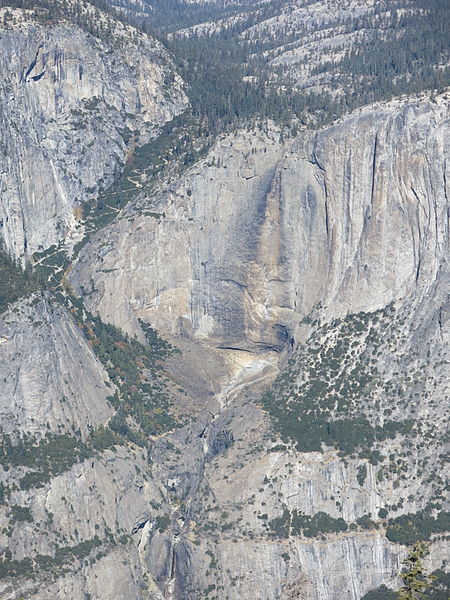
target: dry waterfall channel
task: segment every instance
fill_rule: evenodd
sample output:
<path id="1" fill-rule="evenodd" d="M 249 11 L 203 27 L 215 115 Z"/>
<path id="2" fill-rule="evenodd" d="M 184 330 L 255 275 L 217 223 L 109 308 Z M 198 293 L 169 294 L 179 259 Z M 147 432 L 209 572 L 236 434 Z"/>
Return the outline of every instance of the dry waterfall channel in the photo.
<path id="1" fill-rule="evenodd" d="M 241 408 L 242 416 L 246 414 L 246 404 L 253 403 L 258 396 L 277 376 L 282 355 L 274 352 L 267 352 L 261 355 L 235 350 L 219 350 L 218 353 L 227 366 L 228 376 L 221 388 L 208 403 L 209 408 L 202 410 L 204 423 L 200 429 L 194 427 L 191 433 L 201 444 L 191 443 L 186 446 L 182 440 L 183 451 L 177 464 L 177 471 L 184 472 L 184 477 L 189 483 L 189 491 L 183 500 L 183 509 L 176 500 L 171 509 L 171 518 L 175 528 L 168 541 L 169 551 L 167 557 L 167 576 L 164 583 L 157 582 L 147 564 L 149 551 L 153 546 L 158 553 L 158 541 L 155 545 L 155 522 L 146 511 L 137 518 L 134 529 L 138 536 L 138 548 L 141 565 L 144 572 L 148 588 L 154 596 L 155 600 L 175 600 L 184 584 L 180 576 L 177 562 L 183 552 L 183 546 L 191 536 L 193 524 L 200 518 L 198 512 L 202 502 L 199 498 L 199 490 L 205 482 L 206 470 L 209 464 L 214 471 L 213 461 L 233 444 L 233 435 L 229 436 L 235 418 L 234 409 Z M 179 479 L 175 478 L 160 482 L 169 489 L 179 484 Z M 162 436 L 158 442 L 163 444 L 166 436 Z M 194 463 L 191 456 L 195 456 Z"/>
<path id="2" fill-rule="evenodd" d="M 268 385 L 277 375 L 279 371 L 278 366 L 280 355 L 275 353 L 262 357 L 251 353 L 235 351 L 236 357 L 231 355 L 231 362 L 236 364 L 236 372 L 229 383 L 225 385 L 215 397 L 218 406 L 218 410 L 214 415 L 213 423 L 218 420 L 224 410 L 231 407 L 233 402 L 237 401 L 242 393 L 250 387 L 262 384 Z"/>

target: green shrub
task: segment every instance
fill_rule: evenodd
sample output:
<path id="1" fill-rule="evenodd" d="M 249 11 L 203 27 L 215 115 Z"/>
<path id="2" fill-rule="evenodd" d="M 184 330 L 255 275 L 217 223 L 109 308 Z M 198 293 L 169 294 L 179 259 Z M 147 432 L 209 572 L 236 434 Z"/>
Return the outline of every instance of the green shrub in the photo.
<path id="1" fill-rule="evenodd" d="M 25 436 L 13 443 L 8 435 L 4 434 L 0 442 L 0 459 L 3 465 L 28 467 L 31 471 L 22 477 L 19 481 L 20 488 L 26 490 L 32 487 L 41 487 L 53 477 L 62 473 L 67 470 L 74 464 L 91 456 L 94 451 L 77 437 L 66 435 L 58 435 L 47 433 L 45 437 L 39 440 L 31 436 Z"/>
<path id="2" fill-rule="evenodd" d="M 170 524 L 170 517 L 166 516 L 157 516 L 155 519 L 155 528 L 161 533 L 162 533 L 167 530 Z"/>
<path id="3" fill-rule="evenodd" d="M 399 596 L 398 593 L 388 588 L 384 584 L 378 588 L 370 591 L 366 594 L 365 594 L 361 600 L 398 600 Z"/>
<path id="4" fill-rule="evenodd" d="M 5 553 L 0 559 L 0 578 L 11 577 L 22 577 L 29 578 L 37 573 L 50 570 L 56 567 L 60 568 L 65 565 L 75 560 L 79 561 L 89 556 L 94 549 L 103 544 L 98 536 L 94 536 L 94 538 L 83 541 L 74 546 L 57 547 L 54 556 L 38 554 L 32 558 L 27 558 L 20 560 L 12 560 L 10 553 Z"/>
<path id="5" fill-rule="evenodd" d="M 359 526 L 360 527 L 367 530 L 375 529 L 376 528 L 376 524 L 372 521 L 368 515 L 363 515 L 363 516 L 357 519 L 356 522 Z"/>
<path id="6" fill-rule="evenodd" d="M 39 285 L 29 268 L 22 270 L 19 264 L 12 260 L 4 248 L 0 238 L 0 279 L 1 283 L 0 288 L 0 314 L 5 311 L 8 305 L 23 297 L 31 294 L 39 289 Z"/>
<path id="7" fill-rule="evenodd" d="M 425 509 L 416 513 L 407 514 L 390 520 L 386 532 L 386 537 L 392 542 L 407 545 L 412 545 L 419 541 L 425 541 L 429 540 L 433 534 L 442 533 L 450 531 L 450 512 L 446 511 L 440 511 L 436 517 L 431 516 Z"/>
<path id="8" fill-rule="evenodd" d="M 433 572 L 432 575 L 433 579 L 431 583 L 431 587 L 427 591 L 427 600 L 449 600 L 450 584 L 450 573 L 447 573 L 440 569 Z"/>
<path id="9" fill-rule="evenodd" d="M 109 425 L 111 430 L 137 444 L 145 446 L 145 438 L 141 435 L 158 435 L 175 427 L 176 423 L 169 411 L 170 400 L 163 372 L 163 362 L 177 351 L 163 339 L 149 326 L 141 322 L 148 343 L 144 345 L 123 333 L 120 329 L 77 307 L 77 314 L 83 314 L 84 318 L 79 318 L 78 323 L 90 341 L 94 351 L 105 367 L 109 376 L 119 390 L 108 399 L 118 412 Z M 142 432 L 131 429 L 126 420 L 127 416 L 132 416 L 139 425 Z"/>
<path id="10" fill-rule="evenodd" d="M 33 518 L 29 507 L 25 507 L 18 505 L 10 505 L 10 516 L 13 521 L 18 522 L 33 522 Z"/>
<path id="11" fill-rule="evenodd" d="M 367 467 L 365 464 L 358 466 L 357 475 L 357 480 L 360 486 L 363 486 L 367 476 Z"/>
<path id="12" fill-rule="evenodd" d="M 290 534 L 299 536 L 302 535 L 306 537 L 316 537 L 321 534 L 335 532 L 340 532 L 347 531 L 348 527 L 347 523 L 341 518 L 336 519 L 321 511 L 312 516 L 309 516 L 295 509 L 291 511 L 285 507 L 282 515 L 268 522 L 268 526 L 270 531 L 274 537 L 288 537 Z"/>
<path id="13" fill-rule="evenodd" d="M 117 443 L 118 441 L 117 437 L 114 433 L 111 428 L 101 426 L 92 432 L 90 438 L 90 442 L 92 446 L 95 450 L 103 450 L 111 447 Z"/>

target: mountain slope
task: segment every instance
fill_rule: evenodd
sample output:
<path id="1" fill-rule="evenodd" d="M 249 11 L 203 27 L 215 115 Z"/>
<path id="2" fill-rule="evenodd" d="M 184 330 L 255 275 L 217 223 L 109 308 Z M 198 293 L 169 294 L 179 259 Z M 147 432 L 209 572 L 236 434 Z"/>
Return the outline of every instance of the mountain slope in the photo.
<path id="1" fill-rule="evenodd" d="M 114 1 L 115 11 L 102 2 L 1 0 L 3 78 L 0 87 L 3 169 L 0 274 L 5 283 L 0 300 L 0 466 L 0 598 L 7 600 L 238 600 L 379 600 L 396 595 L 403 559 L 417 539 L 431 543 L 426 568 L 439 574 L 429 599 L 441 600 L 448 561 L 449 524 L 446 451 L 448 421 L 449 91 L 445 87 L 446 46 L 440 47 L 446 20 L 441 1 L 433 0 L 434 13 L 402 0 L 395 7 L 367 2 L 217 1 Z M 385 88 L 391 52 L 401 61 L 416 34 L 418 54 L 425 31 L 435 31 L 429 54 L 404 63 Z M 166 48 L 141 30 L 151 27 L 163 38 Z M 377 55 L 384 67 L 367 77 Z M 144 24 L 140 29 L 126 23 L 131 14 Z"/>
<path id="2" fill-rule="evenodd" d="M 169 58 L 160 45 L 135 29 L 110 17 L 102 17 L 92 5 L 68 2 L 59 19 L 51 9 L 1 8 L 0 22 L 4 22 L 1 39 L 3 83 L 1 89 L 2 96 L 1 137 L 3 171 L 0 220 L 4 242 L 9 252 L 18 257 L 43 251 L 63 241 L 70 247 L 82 237 L 81 221 L 86 203 L 92 202 L 101 190 L 110 186 L 137 144 L 141 144 L 157 133 L 159 127 L 185 109 L 187 101 Z M 80 10 L 79 25 L 63 14 L 69 13 L 72 4 Z"/>
<path id="3" fill-rule="evenodd" d="M 448 284 L 447 159 L 448 97 L 443 95 L 436 103 L 411 101 L 367 108 L 316 134 L 303 133 L 290 144 L 282 144 L 276 129 L 266 135 L 244 132 L 221 139 L 206 158 L 157 199 L 138 199 L 134 221 L 132 207 L 107 232 L 85 248 L 72 274 L 73 285 L 93 288 L 87 305 L 107 319 L 131 331 L 138 331 L 138 318 L 173 335 L 190 336 L 238 357 L 247 352 L 243 372 L 219 399 L 213 423 L 225 453 L 207 463 L 198 493 L 186 492 L 187 474 L 179 475 L 174 493 L 185 499 L 184 540 L 178 533 L 173 543 L 174 575 L 156 558 L 169 543 L 170 533 L 161 541 L 149 532 L 148 565 L 157 569 L 157 580 L 181 597 L 196 598 L 202 589 L 217 589 L 230 597 L 281 598 L 283 580 L 314 598 L 360 598 L 372 587 L 396 582 L 403 543 L 437 532 L 432 567 L 440 567 L 445 556 L 440 536 L 448 527 L 448 513 L 441 513 L 445 479 L 443 457 L 448 383 L 445 370 L 448 336 L 446 288 Z M 258 407 L 258 384 L 245 384 L 247 376 L 261 369 L 262 381 L 270 381 L 278 362 L 281 376 L 263 397 L 264 414 Z M 163 269 L 165 257 L 178 255 L 183 247 L 183 260 Z M 273 352 L 297 347 L 287 364 Z M 215 568 L 204 569 L 210 551 Z M 320 559 L 317 553 L 316 536 L 322 536 Z M 233 574 L 233 589 L 226 585 L 228 571 Z M 411 529 L 406 524 L 409 518 L 418 521 Z M 125 303 L 114 302 L 125 291 Z M 195 451 L 182 447 L 183 457 Z M 380 553 L 373 564 L 374 547 Z M 270 415 L 276 428 L 271 435 Z"/>

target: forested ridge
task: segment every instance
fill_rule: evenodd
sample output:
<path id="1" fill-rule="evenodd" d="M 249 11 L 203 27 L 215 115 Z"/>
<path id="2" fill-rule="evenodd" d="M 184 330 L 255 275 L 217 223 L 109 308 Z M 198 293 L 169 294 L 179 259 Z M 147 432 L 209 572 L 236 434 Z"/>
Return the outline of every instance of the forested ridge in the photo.
<path id="1" fill-rule="evenodd" d="M 272 60 L 287 48 L 301 45 L 304 33 L 300 26 L 268 27 L 267 19 L 293 11 L 291 0 L 274 0 L 269 3 L 240 2 L 186 3 L 181 0 L 152 0 L 148 18 L 137 19 L 131 10 L 125 11 L 128 19 L 139 27 L 160 39 L 174 57 L 176 67 L 186 83 L 191 106 L 190 116 L 201 139 L 208 145 L 219 132 L 230 130 L 245 123 L 264 124 L 270 119 L 276 123 L 288 134 L 295 134 L 300 126 L 320 127 L 359 107 L 373 102 L 389 100 L 397 96 L 428 91 L 439 93 L 450 84 L 449 47 L 450 13 L 446 0 L 398 0 L 393 2 L 377 4 L 371 14 L 337 19 L 339 34 L 358 33 L 353 45 L 334 61 L 323 61 L 311 69 L 311 77 L 325 77 L 327 83 L 320 88 L 300 86 L 296 80 L 298 65 L 284 67 L 272 64 Z M 190 25 L 217 21 L 217 27 L 207 29 L 206 33 L 194 28 L 186 30 Z M 257 36 L 251 28 L 259 23 L 264 25 Z M 316 3 L 312 0 L 301 4 L 312 9 Z M 189 147 L 186 156 L 195 156 L 194 149 Z M 225 18 L 226 26 L 221 26 Z"/>
<path id="2" fill-rule="evenodd" d="M 313 126 L 321 125 L 359 106 L 405 94 L 418 93 L 426 90 L 441 91 L 450 84 L 450 45 L 448 33 L 450 29 L 450 11 L 446 0 L 399 0 L 388 3 L 378 3 L 371 14 L 337 19 L 336 24 L 340 35 L 359 33 L 340 59 L 337 51 L 335 60 L 322 62 L 312 69 L 312 75 L 327 74 L 328 82 L 321 91 L 300 87 L 296 81 L 296 67 L 274 67 L 270 61 L 290 45 L 299 46 L 304 32 L 301 25 L 268 26 L 265 21 L 276 15 L 292 12 L 294 4 L 286 0 L 274 0 L 264 6 L 247 2 L 236 3 L 187 4 L 179 0 L 172 0 L 168 3 L 155 0 L 151 3 L 153 11 L 150 17 L 137 22 L 140 27 L 158 36 L 175 56 L 176 64 L 189 87 L 193 113 L 214 122 L 217 127 L 248 119 L 270 118 L 282 124 L 303 121 Z M 218 25 L 204 33 L 194 28 L 189 33 L 177 34 L 176 30 L 204 21 L 227 18 L 233 15 L 239 15 L 224 26 Z M 258 23 L 264 25 L 255 35 L 251 28 Z M 302 6 L 314 6 L 316 2 L 304 2 Z M 326 20 L 323 31 L 330 26 Z M 127 17 L 133 20 L 133 15 L 129 12 Z"/>
<path id="3" fill-rule="evenodd" d="M 272 64 L 273 59 L 289 49 L 301 46 L 303 38 L 309 30 L 302 22 L 286 24 L 282 19 L 275 26 L 272 21 L 280 16 L 294 14 L 298 4 L 288 0 L 273 0 L 269 3 L 241 2 L 187 3 L 182 0 L 152 0 L 145 3 L 149 8 L 137 14 L 135 5 L 125 1 L 88 0 L 90 4 L 111 19 L 125 21 L 159 39 L 169 50 L 180 74 L 186 83 L 191 106 L 191 117 L 199 121 L 205 138 L 243 123 L 270 119 L 295 132 L 301 123 L 316 127 L 332 121 L 359 106 L 405 94 L 419 93 L 428 90 L 440 92 L 450 84 L 450 45 L 448 33 L 450 29 L 450 12 L 447 0 L 395 0 L 388 4 L 380 2 L 368 14 L 337 17 L 332 25 L 340 36 L 357 33 L 349 47 L 336 50 L 336 55 L 311 66 L 311 77 L 323 77 L 327 81 L 319 86 L 301 85 L 297 80 L 298 65 Z M 99 21 L 97 11 L 86 12 L 79 0 L 60 0 L 55 3 L 48 0 L 0 0 L 0 6 L 33 9 L 40 19 L 51 21 L 70 19 L 94 35 L 112 35 L 108 21 Z M 320 38 L 331 26 L 326 19 L 323 24 L 314 25 L 315 36 Z M 317 2 L 311 0 L 300 5 L 313 10 Z M 203 31 L 191 26 L 208 22 L 210 27 Z M 254 26 L 260 27 L 255 35 Z"/>

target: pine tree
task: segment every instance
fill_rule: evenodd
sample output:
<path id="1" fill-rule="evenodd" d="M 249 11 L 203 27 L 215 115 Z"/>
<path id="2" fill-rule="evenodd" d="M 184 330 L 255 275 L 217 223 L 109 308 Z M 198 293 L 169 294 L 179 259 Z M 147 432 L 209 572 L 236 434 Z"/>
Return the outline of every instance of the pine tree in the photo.
<path id="1" fill-rule="evenodd" d="M 426 597 L 424 593 L 431 585 L 434 578 L 428 574 L 423 564 L 422 559 L 429 554 L 429 545 L 424 542 L 416 542 L 411 552 L 403 562 L 405 569 L 400 575 L 403 581 L 403 586 L 399 592 L 399 600 L 419 600 Z"/>

